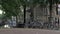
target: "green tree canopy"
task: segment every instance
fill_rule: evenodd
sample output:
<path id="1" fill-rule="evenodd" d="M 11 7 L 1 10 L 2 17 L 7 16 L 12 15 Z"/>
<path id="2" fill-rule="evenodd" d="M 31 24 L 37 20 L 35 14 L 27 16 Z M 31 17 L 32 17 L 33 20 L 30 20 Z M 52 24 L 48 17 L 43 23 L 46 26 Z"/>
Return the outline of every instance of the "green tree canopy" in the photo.
<path id="1" fill-rule="evenodd" d="M 4 12 L 5 10 L 5 14 L 7 17 L 11 16 L 15 16 L 19 14 L 20 8 L 20 2 L 17 0 L 0 0 L 2 1 L 1 5 L 2 5 Z"/>

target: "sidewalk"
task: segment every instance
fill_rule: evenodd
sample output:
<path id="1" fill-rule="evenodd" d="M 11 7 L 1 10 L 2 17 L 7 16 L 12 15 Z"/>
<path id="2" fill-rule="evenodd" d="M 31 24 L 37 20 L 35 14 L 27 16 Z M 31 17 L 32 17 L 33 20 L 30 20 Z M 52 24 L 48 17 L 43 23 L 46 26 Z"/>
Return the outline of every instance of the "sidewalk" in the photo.
<path id="1" fill-rule="evenodd" d="M 60 34 L 60 31 L 56 30 L 50 30 L 38 29 L 27 29 L 15 28 L 16 29 L 13 28 L 11 29 L 0 29 L 0 34 Z"/>

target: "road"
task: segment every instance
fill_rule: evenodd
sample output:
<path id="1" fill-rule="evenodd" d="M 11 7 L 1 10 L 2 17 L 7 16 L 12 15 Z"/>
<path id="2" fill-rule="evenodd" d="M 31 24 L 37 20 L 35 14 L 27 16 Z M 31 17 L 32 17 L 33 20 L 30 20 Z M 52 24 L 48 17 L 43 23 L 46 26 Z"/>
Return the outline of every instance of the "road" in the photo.
<path id="1" fill-rule="evenodd" d="M 50 30 L 38 29 L 23 29 L 19 28 L 21 29 L 17 28 L 12 29 L 14 28 L 10 29 L 0 29 L 0 34 L 60 34 L 60 31 L 56 30 Z"/>

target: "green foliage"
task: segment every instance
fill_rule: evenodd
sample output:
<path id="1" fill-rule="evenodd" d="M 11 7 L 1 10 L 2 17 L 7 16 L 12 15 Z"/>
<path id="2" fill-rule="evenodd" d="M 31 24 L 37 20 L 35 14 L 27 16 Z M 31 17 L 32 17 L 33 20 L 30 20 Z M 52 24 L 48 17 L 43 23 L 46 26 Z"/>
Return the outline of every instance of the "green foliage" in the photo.
<path id="1" fill-rule="evenodd" d="M 51 0 L 0 0 L 0 4 L 1 4 L 5 12 L 5 14 L 7 17 L 10 16 L 15 16 L 19 14 L 20 10 L 20 6 L 22 6 L 26 5 L 26 7 L 31 6 L 35 6 L 39 4 L 42 5 L 46 5 L 51 2 L 49 1 Z M 53 3 L 55 3 L 59 1 L 60 0 L 53 0 Z"/>
<path id="2" fill-rule="evenodd" d="M 20 4 L 19 0 L 1 0 L 2 2 L 2 4 L 1 4 L 5 12 L 5 14 L 7 17 L 12 16 L 17 16 L 19 14 L 20 8 L 19 9 L 20 5 Z"/>

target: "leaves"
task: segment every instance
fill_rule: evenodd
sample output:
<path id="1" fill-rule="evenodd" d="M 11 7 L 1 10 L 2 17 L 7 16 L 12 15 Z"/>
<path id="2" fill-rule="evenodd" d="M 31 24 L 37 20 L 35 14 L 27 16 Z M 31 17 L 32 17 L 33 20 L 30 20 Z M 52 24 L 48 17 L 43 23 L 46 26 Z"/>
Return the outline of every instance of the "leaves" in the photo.
<path id="1" fill-rule="evenodd" d="M 6 16 L 15 16 L 19 14 L 20 7 L 19 9 L 20 6 L 20 4 L 19 0 L 2 0 L 2 6 L 5 12 Z"/>
<path id="2" fill-rule="evenodd" d="M 35 5 L 33 6 L 35 6 L 39 4 L 42 5 L 40 4 L 45 5 L 46 5 L 51 2 L 48 0 L 1 0 L 1 4 L 3 8 L 7 15 L 8 14 L 10 15 L 8 16 L 13 15 L 14 15 L 14 16 L 19 14 L 20 8 L 20 6 L 26 5 L 26 7 L 31 6 Z M 53 3 L 60 1 L 58 0 L 53 0 Z"/>

